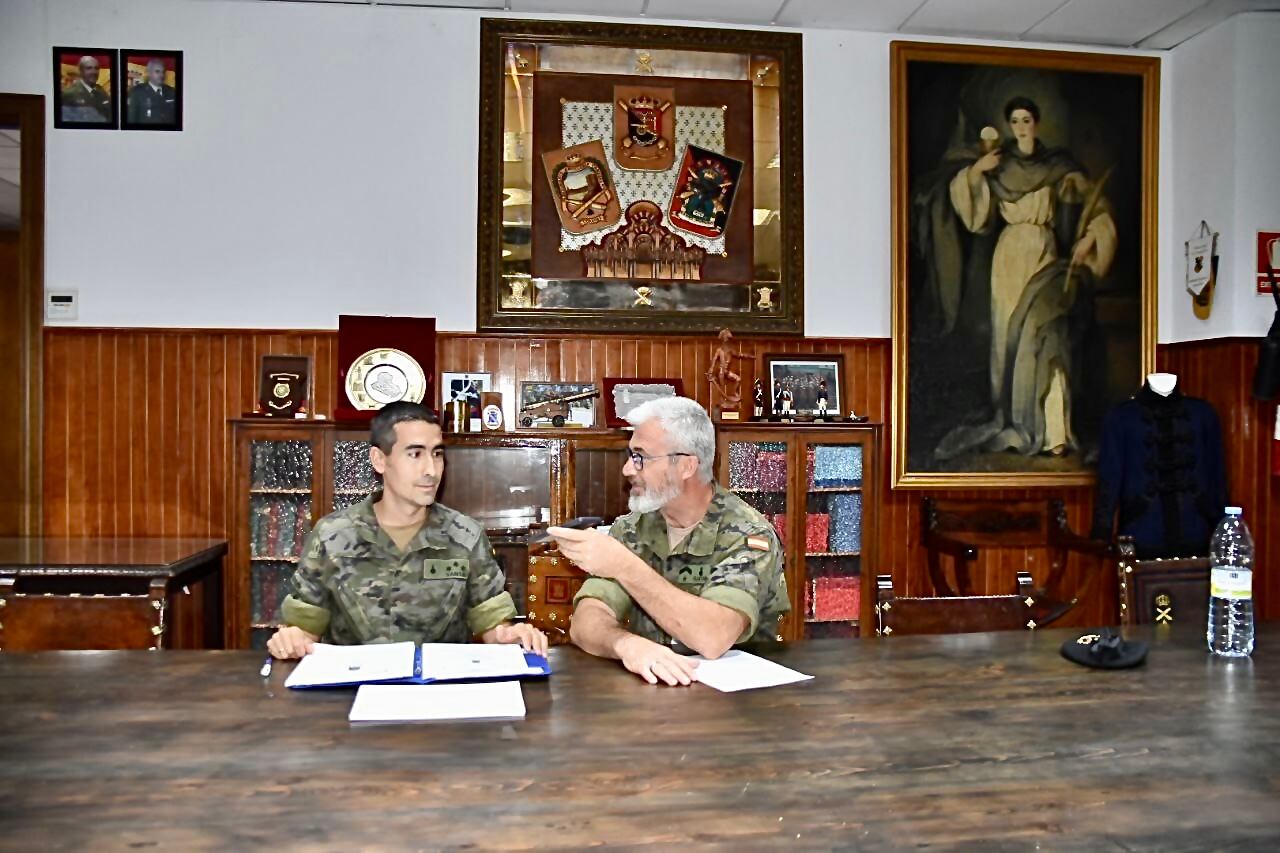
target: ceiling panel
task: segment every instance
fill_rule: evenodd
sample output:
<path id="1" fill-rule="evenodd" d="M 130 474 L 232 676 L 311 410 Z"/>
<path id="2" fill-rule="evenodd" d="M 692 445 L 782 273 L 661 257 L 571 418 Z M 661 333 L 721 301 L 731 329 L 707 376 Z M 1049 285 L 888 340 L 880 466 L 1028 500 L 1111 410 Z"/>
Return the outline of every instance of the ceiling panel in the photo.
<path id="1" fill-rule="evenodd" d="M 1280 10 L 1280 0 L 1211 0 L 1139 43 L 1139 47 L 1150 49 L 1169 49 L 1209 29 L 1218 23 L 1238 13 L 1252 11 Z"/>
<path id="2" fill-rule="evenodd" d="M 883 32 L 897 32 L 903 23 L 921 4 L 924 0 L 789 0 L 777 18 L 777 23 L 784 26 L 830 28 Z"/>
<path id="3" fill-rule="evenodd" d="M 1018 37 L 1070 0 L 927 0 L 904 24 L 903 32 L 975 35 L 997 35 L 1007 37 Z"/>
<path id="4" fill-rule="evenodd" d="M 606 16 L 624 16 L 635 17 L 642 14 L 644 7 L 644 0 L 511 0 L 510 7 L 512 11 L 526 13 L 547 13 L 588 14 Z"/>
<path id="5" fill-rule="evenodd" d="M 1206 0 L 1097 0 L 1071 0 L 1027 33 L 1028 38 L 1049 41 L 1060 41 L 1122 46 L 1133 45 L 1168 26 L 1188 13 L 1205 5 Z"/>
<path id="6" fill-rule="evenodd" d="M 722 22 L 765 25 L 772 23 L 778 11 L 783 4 L 783 0 L 649 0 L 646 11 L 647 16 L 653 18 L 686 19 Z"/>

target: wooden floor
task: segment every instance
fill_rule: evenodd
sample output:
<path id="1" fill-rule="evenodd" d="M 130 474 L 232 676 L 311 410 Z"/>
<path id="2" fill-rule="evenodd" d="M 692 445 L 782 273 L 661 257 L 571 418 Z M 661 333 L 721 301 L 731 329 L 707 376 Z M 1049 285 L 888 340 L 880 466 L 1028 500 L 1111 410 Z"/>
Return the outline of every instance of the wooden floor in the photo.
<path id="1" fill-rule="evenodd" d="M 913 847 L 1094 850 L 1275 849 L 1280 843 L 1280 643 L 1265 625 L 1253 660 L 1226 662 L 1205 654 L 1202 631 L 1156 636 L 1147 666 L 1126 673 L 1088 670 L 1060 659 L 1058 647 L 1074 630 L 810 643 L 772 649 L 769 656 L 818 677 L 799 685 L 737 694 L 646 686 L 617 666 L 566 648 L 552 651 L 555 676 L 523 686 L 529 715 L 524 722 L 354 728 L 346 722 L 351 690 L 293 693 L 283 688 L 286 665 L 264 681 L 257 673 L 262 658 L 247 652 L 72 652 L 0 655 L 0 848 L 135 849 L 575 848 L 591 845 L 898 849 Z"/>

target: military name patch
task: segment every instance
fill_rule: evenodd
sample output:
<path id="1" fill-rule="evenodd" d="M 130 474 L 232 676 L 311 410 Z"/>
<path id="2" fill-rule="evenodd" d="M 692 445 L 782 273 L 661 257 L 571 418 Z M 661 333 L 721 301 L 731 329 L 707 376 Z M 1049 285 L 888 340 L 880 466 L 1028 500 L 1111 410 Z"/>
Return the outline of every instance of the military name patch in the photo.
<path id="1" fill-rule="evenodd" d="M 746 544 L 749 549 L 764 551 L 769 551 L 769 541 L 767 537 L 758 535 L 754 535 L 746 537 Z"/>

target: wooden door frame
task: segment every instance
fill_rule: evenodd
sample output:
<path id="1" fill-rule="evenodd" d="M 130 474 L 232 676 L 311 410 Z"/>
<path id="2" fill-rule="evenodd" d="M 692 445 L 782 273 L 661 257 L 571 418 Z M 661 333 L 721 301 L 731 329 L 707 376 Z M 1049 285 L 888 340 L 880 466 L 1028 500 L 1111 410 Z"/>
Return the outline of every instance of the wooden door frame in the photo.
<path id="1" fill-rule="evenodd" d="M 18 417 L 7 420 L 11 428 L 19 430 L 20 453 L 17 480 L 20 511 L 16 532 L 25 536 L 37 536 L 42 534 L 43 407 L 43 308 L 45 153 L 45 96 L 0 93 L 0 116 L 16 116 L 21 136 L 20 170 L 21 178 L 18 295 L 19 310 L 17 318 L 0 318 L 0 332 L 17 335 L 22 342 L 20 364 L 20 393 L 17 402 Z"/>

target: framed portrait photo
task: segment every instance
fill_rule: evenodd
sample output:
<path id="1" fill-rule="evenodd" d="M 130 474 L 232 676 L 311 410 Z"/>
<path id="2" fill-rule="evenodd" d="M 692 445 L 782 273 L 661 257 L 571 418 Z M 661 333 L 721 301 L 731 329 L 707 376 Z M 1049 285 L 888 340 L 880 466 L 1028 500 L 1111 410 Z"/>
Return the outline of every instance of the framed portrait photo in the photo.
<path id="1" fill-rule="evenodd" d="M 684 396 L 683 381 L 679 378 L 603 378 L 603 398 L 605 409 L 605 426 L 616 429 L 630 427 L 626 418 L 629 412 L 643 403 L 659 398 Z"/>
<path id="2" fill-rule="evenodd" d="M 181 131 L 183 118 L 183 72 L 181 51 L 143 50 L 122 50 L 120 54 L 124 83 L 124 107 L 121 117 L 121 128 L 131 130 L 150 130 Z"/>
<path id="3" fill-rule="evenodd" d="M 1137 390 L 1155 360 L 1159 58 L 894 41 L 891 45 L 891 138 L 893 274 L 893 487 L 952 488 L 1080 485 L 1092 481 L 1104 412 Z"/>
<path id="4" fill-rule="evenodd" d="M 728 324 L 745 333 L 803 334 L 803 205 L 802 36 L 798 33 L 609 23 L 485 18 L 480 23 L 480 159 L 477 212 L 477 323 L 479 331 L 713 332 Z"/>
<path id="5" fill-rule="evenodd" d="M 486 372 L 442 372 L 440 385 L 441 391 L 441 412 L 446 411 L 450 403 L 460 399 L 468 402 L 472 429 L 479 431 L 480 424 L 483 393 L 491 390 L 491 375 Z"/>
<path id="6" fill-rule="evenodd" d="M 765 393 L 766 411 L 776 415 L 792 414 L 835 417 L 840 415 L 845 399 L 844 370 L 844 354 L 787 354 L 764 354 L 763 359 L 763 376 L 766 382 Z"/>
<path id="7" fill-rule="evenodd" d="M 597 387 L 590 383 L 525 381 L 520 383 L 519 410 L 517 414 L 517 424 L 523 428 L 544 427 L 593 427 L 595 423 L 595 400 L 599 395 Z"/>
<path id="8" fill-rule="evenodd" d="M 119 76 L 117 65 L 118 56 L 114 49 L 54 46 L 52 50 L 54 124 L 55 128 L 78 129 L 115 129 L 118 125 L 118 107 Z"/>

